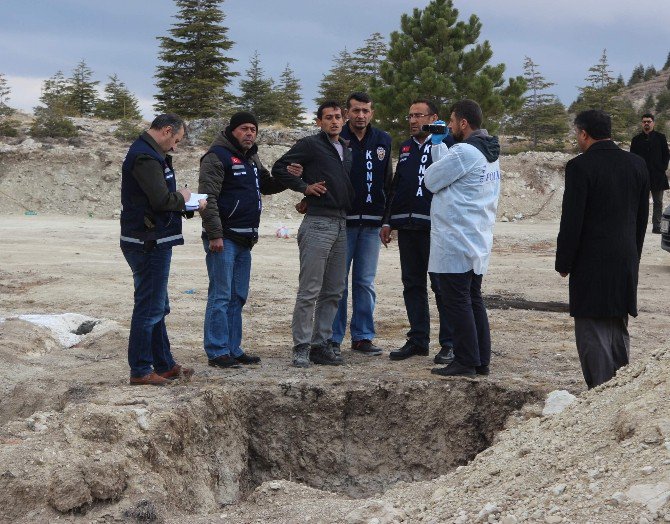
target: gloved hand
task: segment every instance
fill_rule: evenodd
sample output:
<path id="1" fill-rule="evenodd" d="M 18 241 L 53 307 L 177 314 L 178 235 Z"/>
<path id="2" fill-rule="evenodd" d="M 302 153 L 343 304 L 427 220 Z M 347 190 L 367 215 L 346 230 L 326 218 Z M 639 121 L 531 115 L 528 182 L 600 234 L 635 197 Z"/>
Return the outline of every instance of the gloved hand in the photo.
<path id="1" fill-rule="evenodd" d="M 446 134 L 432 134 L 431 139 L 431 143 L 434 145 L 441 143 L 449 134 L 449 129 L 447 126 L 446 130 Z M 446 126 L 445 122 L 441 120 L 436 120 L 438 121 L 433 122 L 433 125 L 444 125 Z"/>

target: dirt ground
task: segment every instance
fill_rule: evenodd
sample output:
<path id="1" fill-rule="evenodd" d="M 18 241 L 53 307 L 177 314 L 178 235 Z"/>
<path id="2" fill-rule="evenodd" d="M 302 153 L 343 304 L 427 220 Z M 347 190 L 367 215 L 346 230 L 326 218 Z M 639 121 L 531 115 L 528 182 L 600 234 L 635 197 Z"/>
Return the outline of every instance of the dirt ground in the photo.
<path id="1" fill-rule="evenodd" d="M 297 219 L 284 219 L 292 238 L 276 239 L 274 221 L 264 216 L 260 243 L 254 248 L 250 297 L 244 312 L 244 348 L 262 358 L 262 366 L 228 371 L 209 368 L 201 344 L 207 280 L 198 219 L 184 222 L 186 245 L 175 248 L 169 287 L 171 310 L 167 323 L 176 360 L 197 370 L 192 381 L 164 388 L 130 388 L 125 354 L 132 301 L 131 273 L 118 247 L 118 221 L 82 217 L 12 215 L 0 221 L 0 317 L 7 319 L 0 326 L 0 522 L 88 521 L 92 522 L 135 521 L 197 522 L 517 522 L 491 510 L 482 520 L 469 513 L 429 514 L 409 495 L 416 481 L 435 479 L 465 464 L 496 441 L 496 434 L 506 426 L 506 434 L 537 419 L 545 393 L 561 388 L 578 395 L 585 390 L 576 354 L 571 320 L 565 311 L 568 283 L 552 270 L 557 222 L 497 223 L 490 271 L 484 281 L 495 353 L 489 379 L 445 380 L 431 376 L 432 357 L 392 363 L 387 356 L 367 358 L 344 351 L 346 367 L 297 370 L 290 366 L 290 325 L 298 274 Z M 649 233 L 641 265 L 639 295 L 641 315 L 630 323 L 633 362 L 642 360 L 668 347 L 667 300 L 670 289 L 670 261 L 657 236 Z M 377 282 L 377 343 L 388 351 L 403 345 L 407 328 L 396 243 L 381 252 Z M 15 318 L 18 314 L 77 313 L 103 320 L 78 344 L 66 350 L 45 329 Z M 437 352 L 436 312 L 433 306 L 431 357 Z M 517 521 L 544 522 L 545 516 L 531 513 Z M 565 522 L 579 522 L 577 509 L 565 512 Z M 390 487 L 395 499 L 379 499 Z M 625 520 L 596 520 L 592 522 L 629 522 Z"/>

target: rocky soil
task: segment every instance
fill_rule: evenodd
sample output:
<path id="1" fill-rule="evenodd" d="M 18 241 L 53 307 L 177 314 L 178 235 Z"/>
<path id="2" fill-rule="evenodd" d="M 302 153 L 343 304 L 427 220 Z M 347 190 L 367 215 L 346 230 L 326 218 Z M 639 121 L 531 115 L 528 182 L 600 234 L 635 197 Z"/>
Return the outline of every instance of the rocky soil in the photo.
<path id="1" fill-rule="evenodd" d="M 244 314 L 245 349 L 262 357 L 262 366 L 225 371 L 208 367 L 201 346 L 207 280 L 197 219 L 184 221 L 185 245 L 175 248 L 171 273 L 168 327 L 176 360 L 197 369 L 194 378 L 159 389 L 127 386 L 126 348 L 132 297 L 131 274 L 118 248 L 118 222 L 111 219 L 118 204 L 119 168 L 125 148 L 95 121 L 78 121 L 85 143 L 4 142 L 0 144 L 0 246 L 0 522 L 331 523 L 646 523 L 670 521 L 670 410 L 667 299 L 670 292 L 670 260 L 650 233 L 642 259 L 639 290 L 640 316 L 631 320 L 632 364 L 607 385 L 585 393 L 566 304 L 568 284 L 552 270 L 562 190 L 562 169 L 569 155 L 527 153 L 503 158 L 503 188 L 491 267 L 483 285 L 495 344 L 491 376 L 477 379 L 442 379 L 430 374 L 432 357 L 392 363 L 386 356 L 368 359 L 345 350 L 345 367 L 297 370 L 290 366 L 290 323 L 298 271 L 295 232 L 300 221 L 292 207 L 298 197 L 286 192 L 267 200 L 259 244 L 254 248 L 251 292 Z M 396 243 L 381 252 L 377 282 L 377 343 L 388 350 L 401 346 L 407 329 Z M 196 185 L 200 146 L 182 147 L 175 161 L 180 180 Z M 542 415 L 546 396 L 556 389 L 577 395 L 576 401 L 556 415 Z M 264 148 L 268 166 L 295 137 L 271 129 Z M 289 239 L 275 237 L 277 224 L 288 226 Z"/>

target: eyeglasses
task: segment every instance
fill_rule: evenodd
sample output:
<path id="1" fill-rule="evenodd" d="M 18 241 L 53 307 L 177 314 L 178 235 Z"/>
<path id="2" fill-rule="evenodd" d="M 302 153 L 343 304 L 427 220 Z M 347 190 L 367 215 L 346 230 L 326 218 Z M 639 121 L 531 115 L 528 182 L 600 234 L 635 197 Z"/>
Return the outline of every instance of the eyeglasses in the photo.
<path id="1" fill-rule="evenodd" d="M 418 113 L 411 113 L 406 116 L 407 120 L 416 119 L 418 119 L 429 116 L 431 116 L 435 113 L 428 114 Z"/>

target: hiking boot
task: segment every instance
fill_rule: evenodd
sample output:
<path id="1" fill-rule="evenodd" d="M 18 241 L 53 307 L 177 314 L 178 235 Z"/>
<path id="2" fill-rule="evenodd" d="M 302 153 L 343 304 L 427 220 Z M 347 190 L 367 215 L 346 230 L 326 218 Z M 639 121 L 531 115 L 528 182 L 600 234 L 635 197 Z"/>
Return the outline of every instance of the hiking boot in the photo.
<path id="1" fill-rule="evenodd" d="M 341 354 L 341 344 L 337 342 L 333 341 L 329 341 L 329 345 L 332 351 L 332 352 L 337 359 L 342 359 Z"/>
<path id="2" fill-rule="evenodd" d="M 413 356 L 428 356 L 429 352 L 427 348 L 423 349 L 416 346 L 409 341 L 407 341 L 404 346 L 399 349 L 395 351 L 390 352 L 389 357 L 392 360 L 404 360 Z"/>
<path id="3" fill-rule="evenodd" d="M 490 374 L 490 372 L 489 365 L 481 365 L 479 366 L 475 366 L 475 371 L 477 375 L 481 375 L 486 376 Z"/>
<path id="4" fill-rule="evenodd" d="M 257 356 L 245 353 L 241 353 L 243 354 L 233 358 L 239 363 L 245 365 L 259 364 L 261 362 L 261 358 Z"/>
<path id="5" fill-rule="evenodd" d="M 169 384 L 170 380 L 159 375 L 154 372 L 148 374 L 140 377 L 130 377 L 129 385 L 142 385 L 163 386 Z"/>
<path id="6" fill-rule="evenodd" d="M 189 379 L 194 373 L 194 369 L 185 367 L 178 364 L 175 364 L 170 370 L 156 374 L 162 377 L 170 380 L 174 380 L 183 377 Z"/>
<path id="7" fill-rule="evenodd" d="M 476 372 L 474 367 L 470 366 L 465 366 L 456 361 L 454 361 L 446 367 L 442 368 L 433 368 L 431 371 L 432 374 L 449 377 L 452 376 L 467 376 L 471 377 L 476 376 Z"/>
<path id="8" fill-rule="evenodd" d="M 361 340 L 352 342 L 351 350 L 369 356 L 377 356 L 382 354 L 383 350 L 372 343 L 372 341 L 367 339 L 363 339 Z"/>
<path id="9" fill-rule="evenodd" d="M 326 345 L 316 346 L 311 348 L 309 356 L 309 360 L 315 364 L 324 365 L 340 365 L 344 364 L 343 358 L 336 357 L 331 348 L 329 344 L 324 344 Z"/>
<path id="10" fill-rule="evenodd" d="M 434 358 L 434 362 L 437 364 L 447 365 L 454 361 L 454 356 L 453 347 L 449 346 L 443 346 L 438 353 Z"/>
<path id="11" fill-rule="evenodd" d="M 236 359 L 229 355 L 222 355 L 208 361 L 209 366 L 223 368 L 230 368 L 232 369 L 241 367 Z"/>
<path id="12" fill-rule="evenodd" d="M 293 367 L 306 368 L 310 366 L 310 348 L 309 344 L 302 344 L 296 345 L 293 349 L 293 359 L 292 363 Z"/>

